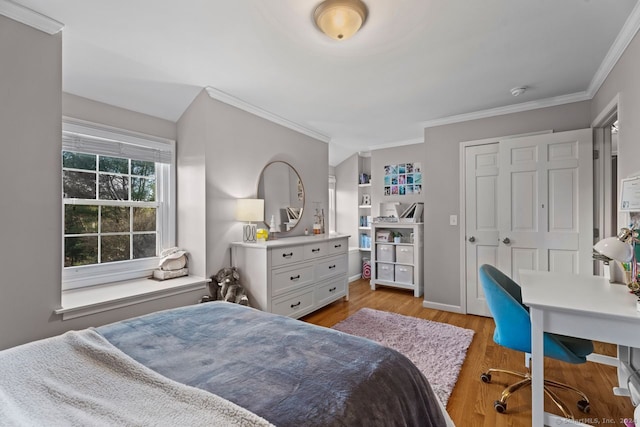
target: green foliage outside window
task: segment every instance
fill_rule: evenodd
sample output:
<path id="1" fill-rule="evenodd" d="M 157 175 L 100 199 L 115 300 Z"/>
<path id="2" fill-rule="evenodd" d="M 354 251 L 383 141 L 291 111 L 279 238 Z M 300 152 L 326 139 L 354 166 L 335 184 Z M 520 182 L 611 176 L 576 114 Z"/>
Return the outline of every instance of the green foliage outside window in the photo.
<path id="1" fill-rule="evenodd" d="M 156 218 L 157 207 L 135 206 L 139 203 L 156 202 L 156 166 L 154 162 L 133 160 L 122 158 L 63 151 L 62 155 L 63 175 L 63 191 L 65 199 L 75 199 L 74 203 L 65 203 L 64 226 L 65 237 L 64 242 L 65 267 L 86 265 L 151 257 L 156 256 L 157 223 Z M 118 205 L 108 204 L 100 204 L 100 201 L 115 201 Z"/>

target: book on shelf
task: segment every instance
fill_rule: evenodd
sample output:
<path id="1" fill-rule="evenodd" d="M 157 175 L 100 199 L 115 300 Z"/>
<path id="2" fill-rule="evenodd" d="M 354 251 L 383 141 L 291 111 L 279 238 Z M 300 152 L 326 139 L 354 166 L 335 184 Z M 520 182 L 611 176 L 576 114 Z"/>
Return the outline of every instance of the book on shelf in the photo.
<path id="1" fill-rule="evenodd" d="M 413 203 L 402 212 L 399 216 L 400 222 L 406 222 L 413 223 L 422 222 L 422 217 L 424 206 L 424 204 L 420 202 L 415 202 L 417 203 Z"/>

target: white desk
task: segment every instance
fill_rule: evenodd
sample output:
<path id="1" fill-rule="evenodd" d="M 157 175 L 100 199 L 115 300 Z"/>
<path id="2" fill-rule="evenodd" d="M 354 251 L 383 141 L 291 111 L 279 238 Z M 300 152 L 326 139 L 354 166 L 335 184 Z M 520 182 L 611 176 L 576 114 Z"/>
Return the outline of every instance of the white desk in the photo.
<path id="1" fill-rule="evenodd" d="M 543 353 L 543 331 L 640 348 L 640 313 L 636 309 L 636 299 L 624 285 L 610 284 L 607 278 L 596 276 L 588 276 L 525 270 L 520 270 L 520 283 L 522 290 L 523 303 L 529 307 L 532 326 L 532 426 L 543 426 L 546 419 L 548 425 L 558 425 L 558 420 L 564 419 L 544 413 L 544 399 L 543 382 L 544 374 Z M 584 418 L 589 418 L 589 414 L 584 414 Z M 551 424 L 551 418 L 556 421 Z"/>

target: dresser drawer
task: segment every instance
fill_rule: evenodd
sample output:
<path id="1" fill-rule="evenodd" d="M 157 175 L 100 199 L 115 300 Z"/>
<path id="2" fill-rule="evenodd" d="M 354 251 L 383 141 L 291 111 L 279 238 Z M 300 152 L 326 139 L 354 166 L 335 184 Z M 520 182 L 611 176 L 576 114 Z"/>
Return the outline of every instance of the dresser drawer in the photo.
<path id="1" fill-rule="evenodd" d="M 315 300 L 317 305 L 324 305 L 333 300 L 339 297 L 346 295 L 346 278 L 340 277 L 329 282 L 323 285 L 318 286 L 315 291 Z"/>
<path id="2" fill-rule="evenodd" d="M 290 246 L 292 247 L 273 248 L 271 251 L 271 263 L 272 267 L 275 267 L 294 263 L 300 261 L 304 260 L 304 253 L 303 246 Z"/>
<path id="3" fill-rule="evenodd" d="M 309 260 L 328 255 L 328 247 L 326 241 L 322 241 L 320 242 L 316 242 L 304 245 L 304 259 Z"/>
<path id="4" fill-rule="evenodd" d="M 323 260 L 319 261 L 316 265 L 315 274 L 315 279 L 319 281 L 325 278 L 338 274 L 342 274 L 346 273 L 347 269 L 347 257 L 340 255 L 341 256 L 336 256 Z"/>
<path id="5" fill-rule="evenodd" d="M 328 249 L 327 253 L 331 255 L 341 254 L 343 253 L 347 253 L 348 245 L 347 240 L 345 239 L 339 239 L 341 240 L 336 240 L 328 242 L 327 243 Z"/>
<path id="6" fill-rule="evenodd" d="M 288 267 L 284 267 L 272 270 L 271 276 L 272 284 L 272 296 L 276 296 L 294 289 L 302 287 L 312 283 L 314 280 L 314 265 L 310 263 L 303 263 L 305 264 Z"/>
<path id="7" fill-rule="evenodd" d="M 271 312 L 277 314 L 287 316 L 296 316 L 296 313 L 312 309 L 314 305 L 313 295 L 315 290 L 310 289 L 305 292 L 301 292 L 294 295 L 273 299 Z"/>

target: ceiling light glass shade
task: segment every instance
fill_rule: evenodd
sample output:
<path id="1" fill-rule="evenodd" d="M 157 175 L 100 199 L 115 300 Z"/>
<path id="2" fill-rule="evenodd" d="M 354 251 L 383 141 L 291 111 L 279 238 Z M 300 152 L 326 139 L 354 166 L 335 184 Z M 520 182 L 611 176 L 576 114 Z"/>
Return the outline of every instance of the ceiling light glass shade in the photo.
<path id="1" fill-rule="evenodd" d="M 597 252 L 609 258 L 625 263 L 631 261 L 633 254 L 633 249 L 631 245 L 622 241 L 617 237 L 608 237 L 597 242 L 594 247 Z"/>
<path id="2" fill-rule="evenodd" d="M 338 40 L 345 40 L 353 36 L 359 30 L 366 20 L 367 14 L 367 9 L 365 4 L 360 0 L 325 0 L 316 9 L 314 13 L 314 19 L 319 29 L 331 38 Z"/>

